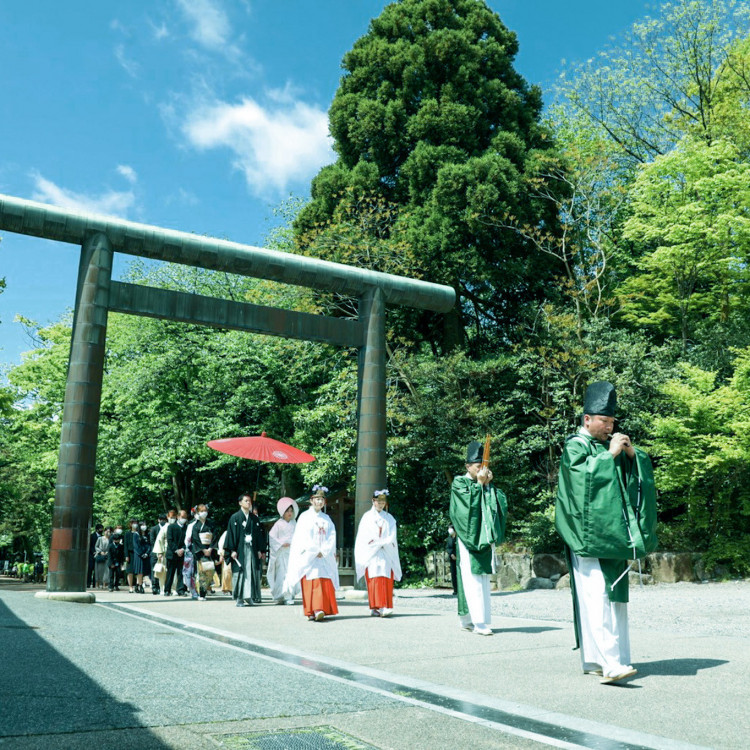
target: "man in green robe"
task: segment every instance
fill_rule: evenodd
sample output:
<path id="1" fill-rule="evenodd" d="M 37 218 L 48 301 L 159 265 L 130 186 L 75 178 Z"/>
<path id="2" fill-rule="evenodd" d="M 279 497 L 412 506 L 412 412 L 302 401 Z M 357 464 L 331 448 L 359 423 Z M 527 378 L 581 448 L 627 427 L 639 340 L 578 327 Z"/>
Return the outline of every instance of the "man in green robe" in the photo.
<path id="1" fill-rule="evenodd" d="M 457 536 L 458 598 L 458 611 L 461 628 L 482 635 L 492 635 L 489 575 L 495 571 L 495 546 L 504 540 L 507 511 L 507 501 L 504 493 L 492 485 L 493 474 L 488 467 L 482 467 L 483 446 L 475 441 L 468 445 L 466 461 L 466 475 L 454 477 L 451 490 L 450 517 Z"/>
<path id="2" fill-rule="evenodd" d="M 602 683 L 613 683 L 630 677 L 637 672 L 631 665 L 627 609 L 629 589 L 628 572 L 638 559 L 653 551 L 657 545 L 655 490 L 651 462 L 646 454 L 633 447 L 628 436 L 614 431 L 616 392 L 612 384 L 602 381 L 593 384 L 586 390 L 583 424 L 578 433 L 567 439 L 561 460 L 556 505 L 556 527 L 565 542 L 571 579 L 577 644 L 581 649 L 583 672 L 602 675 Z"/>

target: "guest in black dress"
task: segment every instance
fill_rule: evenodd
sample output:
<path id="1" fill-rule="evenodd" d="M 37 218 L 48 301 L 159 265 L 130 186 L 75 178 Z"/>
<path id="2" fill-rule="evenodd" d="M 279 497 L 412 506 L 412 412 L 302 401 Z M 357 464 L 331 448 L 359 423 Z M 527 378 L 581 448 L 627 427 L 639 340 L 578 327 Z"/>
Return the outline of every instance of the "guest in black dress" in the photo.
<path id="1" fill-rule="evenodd" d="M 108 551 L 110 575 L 109 586 L 109 591 L 119 591 L 119 585 L 121 572 L 125 557 L 124 547 L 121 534 L 116 533 L 112 536 Z"/>

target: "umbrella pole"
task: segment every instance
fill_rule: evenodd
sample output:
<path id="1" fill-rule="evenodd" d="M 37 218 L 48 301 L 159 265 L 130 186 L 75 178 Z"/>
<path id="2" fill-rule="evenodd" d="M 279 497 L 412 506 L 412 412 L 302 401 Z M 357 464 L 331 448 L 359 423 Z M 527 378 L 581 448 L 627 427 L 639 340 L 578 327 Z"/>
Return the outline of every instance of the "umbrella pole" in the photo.
<path id="1" fill-rule="evenodd" d="M 255 505 L 256 500 L 258 491 L 258 487 L 261 465 L 259 461 L 256 476 L 256 480 L 255 487 L 252 500 L 253 500 L 253 505 Z"/>

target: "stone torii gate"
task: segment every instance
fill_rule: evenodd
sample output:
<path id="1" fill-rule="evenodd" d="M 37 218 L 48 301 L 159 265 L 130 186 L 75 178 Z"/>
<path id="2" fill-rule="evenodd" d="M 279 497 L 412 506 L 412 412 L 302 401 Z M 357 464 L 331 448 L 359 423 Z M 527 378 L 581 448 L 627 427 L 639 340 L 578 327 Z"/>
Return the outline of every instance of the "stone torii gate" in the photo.
<path id="1" fill-rule="evenodd" d="M 0 230 L 81 245 L 53 516 L 46 597 L 93 602 L 95 595 L 85 592 L 107 320 L 109 311 L 169 319 L 183 322 L 321 342 L 359 348 L 357 461 L 355 507 L 357 519 L 369 508 L 373 490 L 386 485 L 385 304 L 401 305 L 445 313 L 455 304 L 455 291 L 450 287 L 320 260 L 102 216 L 64 209 L 0 194 Z M 353 321 L 124 283 L 111 279 L 114 251 L 127 254 L 323 290 L 358 298 L 360 315 Z"/>

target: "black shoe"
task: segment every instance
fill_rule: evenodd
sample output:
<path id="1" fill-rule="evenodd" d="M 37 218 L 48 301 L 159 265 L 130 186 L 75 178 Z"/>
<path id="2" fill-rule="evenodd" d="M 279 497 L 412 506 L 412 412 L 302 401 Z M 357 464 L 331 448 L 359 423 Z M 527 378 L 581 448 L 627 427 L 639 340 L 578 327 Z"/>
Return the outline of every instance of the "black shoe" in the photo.
<path id="1" fill-rule="evenodd" d="M 111 588 L 107 589 L 110 591 L 108 592 L 114 592 L 114 588 L 109 587 Z"/>
<path id="2" fill-rule="evenodd" d="M 171 596 L 172 594 L 172 592 L 170 591 L 165 591 L 164 596 L 167 597 Z"/>
<path id="3" fill-rule="evenodd" d="M 236 607 L 244 607 L 248 606 L 243 599 L 238 599 L 236 602 Z"/>

